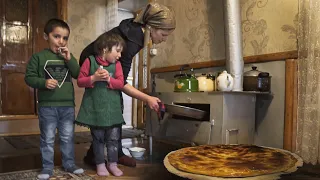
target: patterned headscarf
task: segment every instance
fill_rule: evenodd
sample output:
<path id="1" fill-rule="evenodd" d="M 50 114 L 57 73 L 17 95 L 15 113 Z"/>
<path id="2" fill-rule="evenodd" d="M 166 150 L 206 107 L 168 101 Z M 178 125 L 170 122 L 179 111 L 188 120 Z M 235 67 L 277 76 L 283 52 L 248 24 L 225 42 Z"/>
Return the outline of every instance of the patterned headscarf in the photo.
<path id="1" fill-rule="evenodd" d="M 149 3 L 137 16 L 134 20 L 136 22 L 144 25 L 148 25 L 154 28 L 161 29 L 175 29 L 176 25 L 174 12 L 172 11 L 167 7 L 163 5 L 161 5 L 157 3 Z"/>

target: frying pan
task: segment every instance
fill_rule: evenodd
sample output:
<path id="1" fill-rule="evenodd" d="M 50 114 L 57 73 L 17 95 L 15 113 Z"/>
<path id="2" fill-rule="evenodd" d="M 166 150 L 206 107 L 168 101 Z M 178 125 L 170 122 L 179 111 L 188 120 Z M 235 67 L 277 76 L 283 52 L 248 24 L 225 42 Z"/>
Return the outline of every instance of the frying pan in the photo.
<path id="1" fill-rule="evenodd" d="M 159 108 L 160 106 L 159 115 L 159 119 L 163 119 L 163 118 L 165 112 L 170 114 L 183 116 L 198 119 L 202 119 L 206 114 L 206 112 L 201 110 L 184 106 L 173 104 L 164 104 L 160 102 L 159 103 Z"/>

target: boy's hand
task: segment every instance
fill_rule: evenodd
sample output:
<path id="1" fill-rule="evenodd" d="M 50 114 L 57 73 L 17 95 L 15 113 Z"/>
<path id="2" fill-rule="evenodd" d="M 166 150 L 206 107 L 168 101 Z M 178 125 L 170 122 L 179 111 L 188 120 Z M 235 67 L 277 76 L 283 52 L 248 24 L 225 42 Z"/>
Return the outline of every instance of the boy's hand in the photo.
<path id="1" fill-rule="evenodd" d="M 60 47 L 59 50 L 59 54 L 63 57 L 64 57 L 65 60 L 68 61 L 71 59 L 71 55 L 68 48 L 66 47 Z"/>
<path id="2" fill-rule="evenodd" d="M 51 89 L 55 89 L 58 84 L 58 81 L 54 79 L 47 79 L 46 82 L 46 88 Z"/>

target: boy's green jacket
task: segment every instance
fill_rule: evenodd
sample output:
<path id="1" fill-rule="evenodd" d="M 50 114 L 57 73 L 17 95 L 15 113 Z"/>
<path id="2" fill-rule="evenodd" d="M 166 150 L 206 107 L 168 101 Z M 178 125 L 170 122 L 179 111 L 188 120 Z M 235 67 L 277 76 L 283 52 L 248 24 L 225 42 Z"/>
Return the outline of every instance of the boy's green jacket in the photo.
<path id="1" fill-rule="evenodd" d="M 33 54 L 27 65 L 25 77 L 25 82 L 31 87 L 37 89 L 39 106 L 74 106 L 74 89 L 72 81 L 72 77 L 73 78 L 77 79 L 79 72 L 80 68 L 78 62 L 71 53 L 71 58 L 69 61 L 65 61 L 64 58 L 48 49 L 45 49 L 40 52 Z M 54 89 L 46 89 L 46 79 L 56 79 L 58 82 L 58 86 Z"/>

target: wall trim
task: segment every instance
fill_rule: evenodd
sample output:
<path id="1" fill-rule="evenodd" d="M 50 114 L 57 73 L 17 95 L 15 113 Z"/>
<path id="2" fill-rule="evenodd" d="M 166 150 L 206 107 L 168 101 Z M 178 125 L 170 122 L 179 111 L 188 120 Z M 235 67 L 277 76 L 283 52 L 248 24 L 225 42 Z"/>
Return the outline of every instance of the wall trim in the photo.
<path id="1" fill-rule="evenodd" d="M 296 148 L 296 144 L 297 124 L 297 114 L 298 92 L 298 64 L 297 60 L 293 59 L 287 59 L 285 62 L 285 114 L 284 131 L 283 148 L 292 152 L 295 152 Z"/>
<path id="2" fill-rule="evenodd" d="M 287 59 L 297 59 L 298 57 L 298 53 L 295 49 L 294 51 L 279 52 L 277 53 L 265 54 L 252 56 L 248 56 L 244 57 L 244 62 L 245 64 L 252 63 L 260 63 L 274 61 L 284 61 Z M 222 60 L 213 60 L 204 62 L 190 63 L 189 66 L 194 69 L 208 68 L 211 67 L 218 67 L 225 66 L 226 64 L 226 60 L 224 59 L 220 59 Z M 161 73 L 179 71 L 180 67 L 184 64 L 170 66 L 158 68 L 153 68 L 149 71 L 152 73 Z"/>
<path id="3" fill-rule="evenodd" d="M 67 22 L 68 18 L 68 0 L 59 0 L 57 3 L 57 7 L 58 11 L 57 13 L 59 18 Z"/>
<path id="4" fill-rule="evenodd" d="M 38 116 L 36 115 L 1 115 L 0 118 L 0 123 L 1 121 L 5 121 L 20 120 L 29 120 L 38 119 Z"/>

